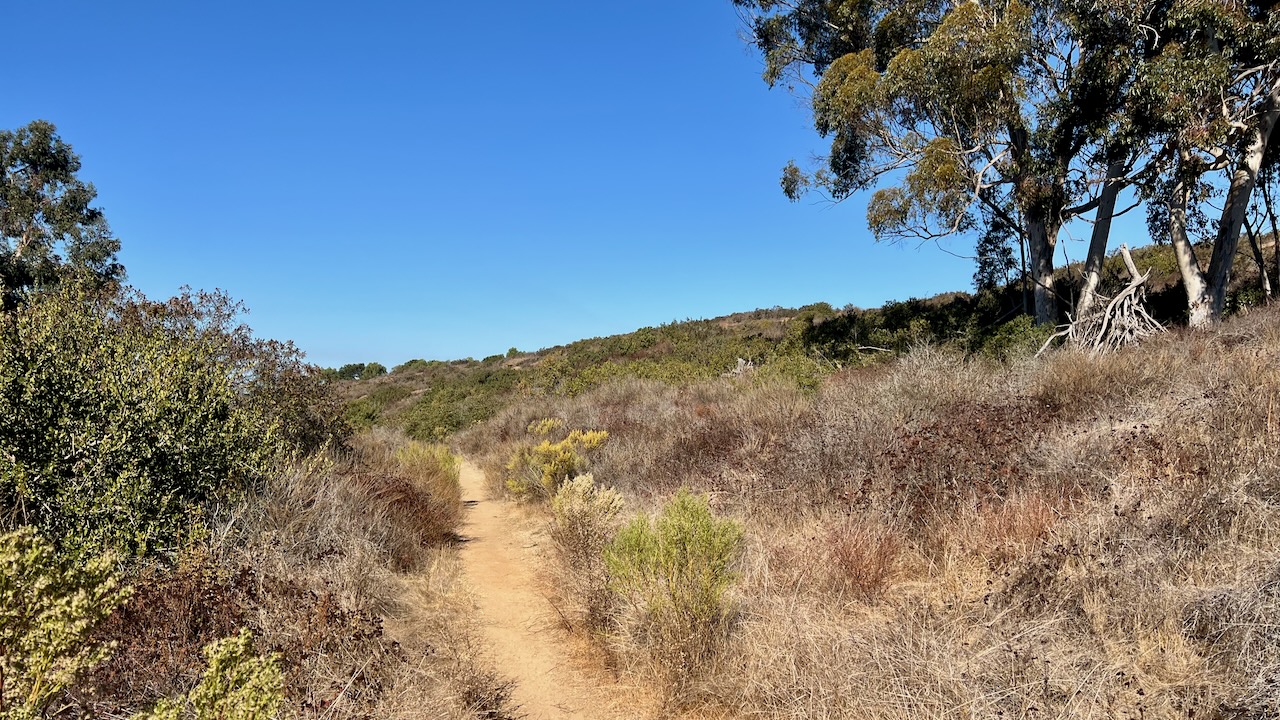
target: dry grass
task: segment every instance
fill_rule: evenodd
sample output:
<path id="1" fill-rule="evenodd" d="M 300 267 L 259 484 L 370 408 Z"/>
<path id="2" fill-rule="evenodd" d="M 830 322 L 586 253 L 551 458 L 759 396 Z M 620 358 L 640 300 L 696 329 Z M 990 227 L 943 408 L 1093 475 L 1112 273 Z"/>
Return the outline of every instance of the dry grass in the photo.
<path id="1" fill-rule="evenodd" d="M 393 433 L 376 431 L 354 438 L 348 451 L 312 457 L 280 472 L 246 505 L 227 511 L 214 535 L 183 558 L 175 569 L 157 567 L 143 572 L 134 583 L 138 591 L 127 607 L 113 617 L 103 639 L 118 642 L 118 652 L 73 694 L 79 712 L 100 717 L 119 717 L 193 686 L 204 666 L 198 649 L 245 626 L 253 630 L 258 651 L 278 653 L 285 675 L 286 717 L 329 718 L 513 718 L 508 685 L 489 668 L 474 644 L 451 541 L 461 512 L 457 461 L 442 448 L 415 443 Z"/>
<path id="2" fill-rule="evenodd" d="M 624 490 L 631 510 L 648 509 L 682 485 L 710 493 L 715 511 L 740 518 L 747 530 L 743 575 L 733 597 L 741 612 L 722 663 L 683 696 L 728 716 L 778 718 L 1264 718 L 1280 716 L 1280 343 L 1280 311 L 1264 310 L 1233 320 L 1213 333 L 1173 333 L 1142 347 L 1099 358 L 1071 352 L 998 364 L 922 347 L 895 364 L 834 374 L 813 394 L 742 378 L 680 388 L 634 381 L 602 387 L 573 399 L 539 399 L 509 409 L 459 440 L 471 452 L 502 454 L 539 417 L 559 417 L 569 426 L 607 429 L 611 439 L 592 467 L 597 481 Z"/>

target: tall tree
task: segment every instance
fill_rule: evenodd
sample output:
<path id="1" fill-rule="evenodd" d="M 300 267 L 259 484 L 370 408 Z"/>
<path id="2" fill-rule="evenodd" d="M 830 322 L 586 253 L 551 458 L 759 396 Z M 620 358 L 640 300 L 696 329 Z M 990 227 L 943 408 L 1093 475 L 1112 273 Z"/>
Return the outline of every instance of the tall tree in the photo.
<path id="1" fill-rule="evenodd" d="M 1127 0 L 734 0 L 751 28 L 754 41 L 766 58 L 765 81 L 810 85 L 816 130 L 832 139 L 825 166 L 810 175 L 791 163 L 784 172 L 783 188 L 792 198 L 817 185 L 838 199 L 889 178 L 897 184 L 876 191 L 868 207 L 868 223 L 879 238 L 931 238 L 978 229 L 983 219 L 974 209 L 984 204 L 1001 223 L 1017 228 L 1028 249 L 1037 321 L 1054 322 L 1059 314 L 1054 284 L 1054 256 L 1060 228 L 1072 218 L 1091 212 L 1109 213 L 1134 153 L 1110 137 L 1142 45 L 1142 8 Z M 1088 255 L 1092 267 L 1100 267 L 1110 226 L 1100 223 Z"/>
<path id="2" fill-rule="evenodd" d="M 81 168 L 80 159 L 57 133 L 54 124 L 38 120 L 15 131 L 0 131 L 0 303 L 7 310 L 20 302 L 22 295 L 31 289 L 52 284 L 69 271 L 80 272 L 105 283 L 122 280 L 124 271 L 115 258 L 121 244 L 112 234 L 101 209 L 91 206 L 97 195 L 94 187 L 76 177 Z"/>
<path id="3" fill-rule="evenodd" d="M 1268 158 L 1273 157 L 1273 134 L 1280 117 L 1280 15 L 1273 3 L 1230 0 L 1165 0 L 1153 3 L 1150 21 L 1156 40 L 1152 56 L 1143 65 L 1131 99 L 1131 119 L 1136 132 L 1145 132 L 1163 144 L 1160 182 L 1146 190 L 1155 204 L 1153 233 L 1162 235 L 1172 242 L 1187 295 L 1189 323 L 1199 328 L 1217 321 L 1223 314 L 1230 276 L 1252 195 Z M 1214 222 L 1203 223 L 1205 235 L 1213 239 L 1207 268 L 1194 250 L 1196 220 L 1211 197 L 1221 193 L 1223 203 Z"/>

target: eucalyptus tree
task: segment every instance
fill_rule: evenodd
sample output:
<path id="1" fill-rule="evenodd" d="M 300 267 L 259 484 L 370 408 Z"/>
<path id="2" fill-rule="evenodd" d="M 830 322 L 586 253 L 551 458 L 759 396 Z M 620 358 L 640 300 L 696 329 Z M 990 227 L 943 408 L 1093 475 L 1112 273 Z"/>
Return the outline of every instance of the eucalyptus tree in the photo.
<path id="1" fill-rule="evenodd" d="M 1235 0 L 1166 0 L 1156 4 L 1149 22 L 1157 39 L 1133 89 L 1130 113 L 1135 132 L 1143 132 L 1162 143 L 1161 176 L 1145 190 L 1153 205 L 1147 213 L 1154 233 L 1172 242 L 1187 295 L 1189 324 L 1202 327 L 1218 320 L 1223 312 L 1231 272 L 1252 195 L 1265 168 L 1277 160 L 1272 135 L 1280 115 L 1280 16 L 1271 3 L 1246 3 Z M 1207 268 L 1194 251 L 1196 235 L 1213 239 Z M 1221 196 L 1221 208 L 1212 204 Z"/>
<path id="2" fill-rule="evenodd" d="M 14 307 L 26 290 L 52 284 L 68 270 L 75 270 L 102 282 L 117 281 L 123 278 L 123 268 L 116 260 L 120 242 L 112 234 L 101 209 L 92 206 L 97 194 L 93 186 L 78 179 L 81 160 L 58 134 L 53 124 L 38 120 L 14 131 L 0 131 L 0 301 L 5 309 Z"/>
<path id="3" fill-rule="evenodd" d="M 1037 322 L 1055 322 L 1059 311 L 1054 284 L 1054 255 L 1061 227 L 1073 218 L 1095 212 L 1098 217 L 1086 264 L 1093 276 L 1086 307 L 1100 271 L 1116 197 L 1140 152 L 1116 134 L 1124 98 L 1143 50 L 1143 7 L 1131 0 L 734 0 L 765 58 L 765 82 L 809 87 L 816 130 L 832 141 L 822 167 L 811 173 L 789 163 L 783 174 L 783 190 L 794 199 L 815 186 L 836 199 L 891 181 L 873 194 L 866 213 L 877 238 L 926 240 L 981 229 L 984 215 L 1018 231 L 1029 252 Z"/>

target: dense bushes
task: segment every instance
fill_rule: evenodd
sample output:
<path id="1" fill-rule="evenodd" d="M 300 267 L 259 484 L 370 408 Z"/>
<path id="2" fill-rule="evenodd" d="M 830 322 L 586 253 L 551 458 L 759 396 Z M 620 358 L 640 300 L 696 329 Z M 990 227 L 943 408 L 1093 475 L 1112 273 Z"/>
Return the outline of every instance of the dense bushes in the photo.
<path id="1" fill-rule="evenodd" d="M 620 492 L 630 508 L 662 508 L 682 485 L 709 494 L 717 513 L 743 528 L 733 587 L 721 597 L 737 611 L 718 637 L 719 651 L 693 678 L 679 674 L 684 660 L 662 638 L 697 637 L 660 631 L 662 596 L 638 591 L 589 559 L 596 538 L 616 532 L 611 522 L 592 522 L 590 512 L 555 511 L 556 586 L 576 627 L 589 627 L 620 668 L 669 680 L 682 701 L 711 705 L 707 716 L 780 718 L 1061 717 L 1191 717 L 1207 719 L 1276 717 L 1280 637 L 1280 448 L 1276 443 L 1280 397 L 1280 314 L 1271 308 L 1252 311 L 1211 332 L 1170 335 L 1113 355 L 1097 357 L 1065 350 L 1032 361 L 1027 324 L 1013 324 L 994 345 L 1012 348 L 1005 361 L 944 346 L 918 346 L 894 361 L 829 373 L 812 393 L 790 383 L 738 377 L 677 386 L 654 381 L 616 380 L 572 397 L 529 398 L 458 438 L 469 451 L 491 455 L 485 466 L 496 473 L 543 418 L 557 418 L 560 428 L 597 427 L 611 436 L 590 463 L 595 480 Z M 572 507 L 591 508 L 589 485 L 576 480 L 560 489 Z M 649 548 L 657 528 L 650 514 L 646 539 L 628 544 Z"/>
<path id="2" fill-rule="evenodd" d="M 204 337 L 208 329 L 158 315 L 143 301 L 91 294 L 67 288 L 0 318 L 0 505 L 4 525 L 34 524 L 66 547 L 111 548 L 138 555 L 172 547 L 199 529 L 197 519 L 211 501 L 228 500 L 265 476 L 274 457 L 284 450 L 281 425 L 244 385 L 233 362 Z"/>
<path id="3" fill-rule="evenodd" d="M 506 466 L 506 488 L 518 496 L 550 497 L 555 495 L 561 484 L 572 478 L 585 472 L 587 468 L 587 455 L 604 444 L 609 434 L 603 431 L 572 430 L 559 442 L 544 440 L 535 445 L 524 445 L 518 448 Z"/>

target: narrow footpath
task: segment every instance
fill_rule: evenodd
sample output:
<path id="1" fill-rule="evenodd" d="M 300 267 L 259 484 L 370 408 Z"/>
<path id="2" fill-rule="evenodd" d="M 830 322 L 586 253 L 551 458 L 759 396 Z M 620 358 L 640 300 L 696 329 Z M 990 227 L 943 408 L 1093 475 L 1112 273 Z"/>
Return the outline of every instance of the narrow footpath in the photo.
<path id="1" fill-rule="evenodd" d="M 641 701 L 635 689 L 618 683 L 604 668 L 591 667 L 573 652 L 572 641 L 554 608 L 540 590 L 536 569 L 541 561 L 537 551 L 546 534 L 529 529 L 518 508 L 488 497 L 484 475 L 476 466 L 464 460 L 460 479 L 462 496 L 468 508 L 462 526 L 461 560 L 464 574 L 475 600 L 478 624 L 482 626 L 493 653 L 494 668 L 517 683 L 512 695 L 527 720 L 599 720 L 654 717 L 649 703 Z"/>

